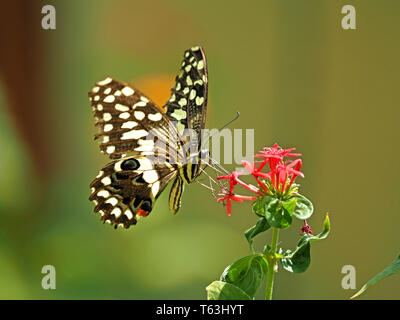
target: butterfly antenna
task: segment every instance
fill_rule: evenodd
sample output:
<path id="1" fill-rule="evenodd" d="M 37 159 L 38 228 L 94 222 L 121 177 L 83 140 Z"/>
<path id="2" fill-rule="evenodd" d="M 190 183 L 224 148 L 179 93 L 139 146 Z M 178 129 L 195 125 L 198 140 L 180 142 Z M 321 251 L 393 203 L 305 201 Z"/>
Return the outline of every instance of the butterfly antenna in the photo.
<path id="1" fill-rule="evenodd" d="M 223 168 L 219 162 L 210 157 L 208 157 L 211 162 L 214 166 L 213 167 L 216 171 L 225 173 L 226 174 L 230 174 L 229 171 L 227 171 L 224 167 Z M 218 170 L 219 169 L 221 170 Z"/>
<path id="2" fill-rule="evenodd" d="M 217 134 L 217 133 L 225 128 L 235 121 L 240 117 L 240 113 L 238 110 L 236 113 L 236 116 L 231 120 L 220 128 L 219 128 L 217 132 L 213 132 L 215 133 L 212 135 L 210 135 L 210 131 L 207 132 L 207 135 L 205 139 L 204 138 L 204 143 L 202 144 L 202 148 L 206 142 L 208 145 L 209 140 L 211 139 L 213 135 Z"/>
<path id="3" fill-rule="evenodd" d="M 219 129 L 219 131 L 223 130 L 225 128 L 235 121 L 240 117 L 240 113 L 238 110 L 236 113 L 236 116 L 231 120 Z"/>

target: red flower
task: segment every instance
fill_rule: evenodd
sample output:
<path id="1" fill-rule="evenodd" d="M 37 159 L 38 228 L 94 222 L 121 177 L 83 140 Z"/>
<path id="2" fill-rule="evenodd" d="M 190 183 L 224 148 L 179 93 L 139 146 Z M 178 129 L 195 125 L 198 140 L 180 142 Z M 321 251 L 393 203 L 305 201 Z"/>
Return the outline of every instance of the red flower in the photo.
<path id="1" fill-rule="evenodd" d="M 223 197 L 217 199 L 218 202 L 226 200 L 227 209 L 227 213 L 229 217 L 231 214 L 231 200 L 243 203 L 243 200 L 255 200 L 258 198 L 253 196 L 249 196 L 237 195 L 232 193 L 228 193 L 230 194 L 227 194 Z"/>
<path id="2" fill-rule="evenodd" d="M 311 228 L 307 223 L 308 222 L 304 221 L 304 226 L 301 227 L 301 233 L 307 233 L 311 235 L 313 234 Z"/>
<path id="3" fill-rule="evenodd" d="M 250 163 L 249 161 L 243 160 L 242 159 L 242 163 L 245 167 L 249 174 L 253 175 L 255 177 L 269 178 L 269 174 L 268 174 L 261 172 L 261 169 L 256 167 L 255 164 L 256 163 Z"/>
<path id="4" fill-rule="evenodd" d="M 247 189 L 255 193 L 260 194 L 262 193 L 255 187 L 251 185 L 248 185 L 241 181 L 241 180 L 237 178 L 245 172 L 239 172 L 235 171 L 231 174 L 226 176 L 221 176 L 217 177 L 217 180 L 229 180 L 229 190 L 228 194 L 224 189 L 222 194 L 226 194 L 222 197 L 217 199 L 218 202 L 226 200 L 227 202 L 227 212 L 229 217 L 231 214 L 231 200 L 243 203 L 243 200 L 255 200 L 258 198 L 257 197 L 237 195 L 233 193 L 233 190 L 236 185 L 239 184 L 243 186 Z"/>
<path id="5" fill-rule="evenodd" d="M 257 182 L 258 187 L 243 182 L 238 177 L 245 173 L 235 171 L 225 176 L 218 176 L 217 180 L 229 180 L 229 189 L 222 186 L 222 197 L 217 199 L 217 201 L 222 201 L 226 200 L 228 216 L 231 214 L 231 201 L 243 202 L 243 200 L 256 200 L 258 197 L 250 196 L 242 196 L 234 193 L 234 187 L 239 184 L 248 190 L 260 196 L 273 195 L 278 197 L 290 191 L 295 178 L 298 176 L 304 177 L 304 174 L 300 171 L 302 166 L 302 160 L 298 159 L 291 161 L 284 161 L 284 157 L 297 157 L 302 155 L 300 154 L 291 152 L 296 148 L 283 149 L 275 143 L 272 147 L 266 147 L 254 156 L 257 158 L 263 158 L 261 161 L 256 161 L 252 163 L 243 159 L 241 164 L 246 168 L 247 172 L 253 176 Z M 268 162 L 270 170 L 269 172 L 262 172 L 262 170 Z M 262 164 L 257 165 L 258 162 Z"/>
<path id="6" fill-rule="evenodd" d="M 285 192 L 286 182 L 288 178 L 291 178 L 288 187 L 290 187 L 297 176 L 300 176 L 304 178 L 304 174 L 298 170 L 301 168 L 302 163 L 301 159 L 296 159 L 288 164 L 287 163 L 281 163 L 277 165 L 276 170 L 276 177 L 277 179 L 275 183 L 275 187 L 279 192 L 279 187 L 281 183 L 282 186 L 280 191 L 283 192 L 281 193 Z M 295 167 L 295 169 L 292 168 Z"/>
<path id="7" fill-rule="evenodd" d="M 247 184 L 242 181 L 238 178 L 240 175 L 244 174 L 244 172 L 240 172 L 234 171 L 230 175 L 217 177 L 217 180 L 221 180 L 224 179 L 229 180 L 229 183 L 230 187 L 229 192 L 232 193 L 235 185 L 239 184 L 247 189 L 252 192 L 262 195 L 262 194 L 255 186 Z"/>
<path id="8" fill-rule="evenodd" d="M 291 151 L 295 150 L 295 148 L 285 149 L 283 149 L 275 143 L 273 147 L 265 147 L 264 150 L 260 151 L 260 154 L 255 155 L 255 157 L 265 158 L 264 159 L 259 167 L 259 171 L 260 170 L 264 167 L 267 162 L 269 162 L 270 169 L 273 173 L 274 172 L 277 165 L 282 161 L 285 156 L 288 157 L 296 157 L 301 156 L 301 154 L 295 153 L 291 153 Z"/>
<path id="9" fill-rule="evenodd" d="M 260 168 L 256 168 L 255 164 L 245 160 L 242 160 L 242 163 L 245 167 L 249 174 L 253 175 L 257 182 L 260 187 L 261 187 L 268 195 L 269 191 L 268 187 L 264 183 L 260 181 L 259 177 L 266 178 L 270 179 L 270 174 L 264 173 L 259 170 L 261 170 Z"/>

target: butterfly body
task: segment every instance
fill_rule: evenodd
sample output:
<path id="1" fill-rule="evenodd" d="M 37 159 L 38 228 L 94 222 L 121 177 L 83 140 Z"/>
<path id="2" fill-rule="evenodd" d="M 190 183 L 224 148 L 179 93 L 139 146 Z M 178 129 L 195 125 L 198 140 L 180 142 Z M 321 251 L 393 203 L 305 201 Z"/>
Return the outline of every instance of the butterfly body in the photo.
<path id="1" fill-rule="evenodd" d="M 117 226 L 128 227 L 137 223 L 138 219 L 146 216 L 152 211 L 155 201 L 168 184 L 172 182 L 169 200 L 169 209 L 173 214 L 179 210 L 185 184 L 190 184 L 201 174 L 202 158 L 205 152 L 201 150 L 202 140 L 202 129 L 204 129 L 207 103 L 207 84 L 208 80 L 204 51 L 199 47 L 194 47 L 185 51 L 183 63 L 175 85 L 171 90 L 171 96 L 163 108 L 158 107 L 153 101 L 135 88 L 109 77 L 95 84 L 89 95 L 99 133 L 95 135 L 95 139 L 102 138 L 99 149 L 113 160 L 102 169 L 90 185 L 92 193 L 89 199 L 95 203 L 95 212 L 99 212 L 103 221 Z"/>

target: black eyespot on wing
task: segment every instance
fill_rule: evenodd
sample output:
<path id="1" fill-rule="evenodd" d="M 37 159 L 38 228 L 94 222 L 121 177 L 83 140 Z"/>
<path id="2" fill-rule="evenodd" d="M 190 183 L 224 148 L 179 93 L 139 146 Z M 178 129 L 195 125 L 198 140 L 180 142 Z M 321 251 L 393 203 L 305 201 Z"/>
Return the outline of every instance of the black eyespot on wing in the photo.
<path id="1" fill-rule="evenodd" d="M 151 201 L 147 199 L 147 200 L 144 201 L 141 206 L 141 209 L 145 211 L 150 212 L 152 209 L 152 203 Z"/>
<path id="2" fill-rule="evenodd" d="M 127 159 L 121 163 L 121 169 L 124 170 L 135 170 L 139 168 L 140 166 L 140 164 L 138 160 L 134 159 Z"/>

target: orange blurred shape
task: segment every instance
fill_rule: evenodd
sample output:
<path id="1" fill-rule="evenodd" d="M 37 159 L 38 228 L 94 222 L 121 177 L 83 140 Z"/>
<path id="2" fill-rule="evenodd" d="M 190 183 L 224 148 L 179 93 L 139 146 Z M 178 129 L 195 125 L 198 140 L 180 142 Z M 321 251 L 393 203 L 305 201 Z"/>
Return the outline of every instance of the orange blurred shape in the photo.
<path id="1" fill-rule="evenodd" d="M 135 87 L 149 98 L 155 102 L 158 106 L 162 107 L 166 102 L 169 98 L 171 93 L 171 89 L 175 84 L 175 76 L 173 75 L 164 74 L 164 75 L 147 76 L 145 77 L 135 79 L 130 82 L 134 88 Z"/>

